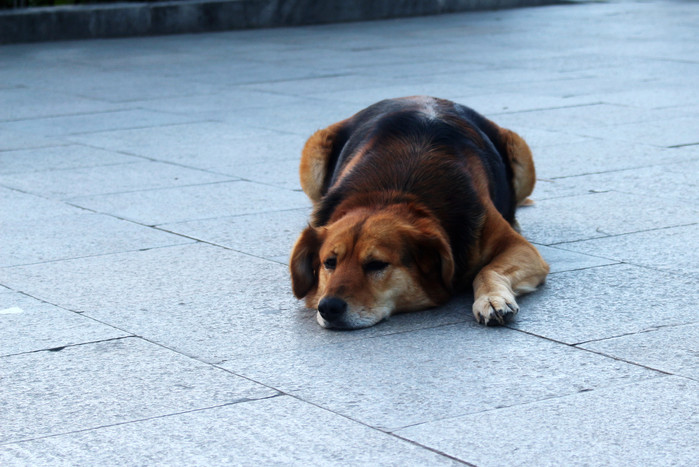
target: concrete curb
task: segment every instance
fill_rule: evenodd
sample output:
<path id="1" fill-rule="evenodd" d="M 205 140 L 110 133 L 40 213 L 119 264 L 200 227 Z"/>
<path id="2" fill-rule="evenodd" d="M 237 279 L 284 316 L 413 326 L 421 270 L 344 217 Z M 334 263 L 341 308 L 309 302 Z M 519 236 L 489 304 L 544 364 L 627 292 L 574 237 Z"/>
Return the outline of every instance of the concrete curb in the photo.
<path id="1" fill-rule="evenodd" d="M 456 12 L 544 5 L 562 3 L 559 0 L 316 0 L 184 0 L 168 2 L 140 3 L 124 3 L 36 8 L 0 11 L 0 44 L 43 41 L 156 35 L 302 25 L 384 19 L 396 17 L 417 16 Z"/>

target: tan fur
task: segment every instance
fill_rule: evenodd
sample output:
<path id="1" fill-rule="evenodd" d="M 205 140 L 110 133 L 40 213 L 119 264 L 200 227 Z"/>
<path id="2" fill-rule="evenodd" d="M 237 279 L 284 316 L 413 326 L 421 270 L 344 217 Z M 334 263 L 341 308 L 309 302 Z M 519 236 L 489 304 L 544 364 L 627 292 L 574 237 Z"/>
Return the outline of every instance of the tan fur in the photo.
<path id="1" fill-rule="evenodd" d="M 323 185 L 327 168 L 327 160 L 332 150 L 337 133 L 344 123 L 343 121 L 317 131 L 308 139 L 302 151 L 302 155 L 299 169 L 300 181 L 301 186 L 304 192 L 314 203 L 321 199 L 323 192 Z"/>
<path id="2" fill-rule="evenodd" d="M 536 249 L 517 232 L 501 216 L 489 215 L 481 237 L 484 241 L 481 246 L 483 255 L 482 262 L 486 264 L 477 275 L 473 283 L 474 296 L 473 313 L 477 321 L 484 323 L 494 321 L 504 324 L 505 316 L 520 311 L 515 299 L 518 294 L 530 292 L 543 282 L 549 271 L 549 267 Z"/>
<path id="3" fill-rule="evenodd" d="M 527 143 L 516 133 L 510 130 L 499 127 L 501 137 L 505 143 L 507 155 L 513 172 L 515 196 L 518 205 L 525 205 L 532 200 L 527 200 L 527 198 L 533 191 L 536 180 L 536 175 L 532 153 Z"/>

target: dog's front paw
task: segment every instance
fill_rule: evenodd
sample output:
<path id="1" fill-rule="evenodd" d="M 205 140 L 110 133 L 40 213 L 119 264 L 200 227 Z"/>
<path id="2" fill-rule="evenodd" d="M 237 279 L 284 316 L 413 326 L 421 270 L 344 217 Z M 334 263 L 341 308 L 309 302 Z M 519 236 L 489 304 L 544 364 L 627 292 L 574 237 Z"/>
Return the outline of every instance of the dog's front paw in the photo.
<path id="1" fill-rule="evenodd" d="M 505 297 L 498 295 L 485 295 L 477 298 L 473 305 L 473 312 L 474 316 L 479 323 L 487 326 L 502 325 L 511 320 L 518 312 L 519 308 L 513 296 Z"/>

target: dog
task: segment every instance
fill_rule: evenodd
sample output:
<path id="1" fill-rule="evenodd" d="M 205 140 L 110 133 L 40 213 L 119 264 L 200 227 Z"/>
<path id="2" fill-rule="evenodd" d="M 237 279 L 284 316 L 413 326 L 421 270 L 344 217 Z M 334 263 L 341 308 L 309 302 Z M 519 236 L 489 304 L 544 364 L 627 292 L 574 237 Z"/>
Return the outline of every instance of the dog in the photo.
<path id="1" fill-rule="evenodd" d="M 293 247 L 289 265 L 294 296 L 305 301 L 308 308 L 317 309 L 316 320 L 325 328 L 353 329 L 371 326 L 398 312 L 421 310 L 441 305 L 472 282 L 474 295 L 473 315 L 481 325 L 505 325 L 520 309 L 514 297 L 535 290 L 545 279 L 550 269 L 534 246 L 518 232 L 514 209 L 528 203 L 535 184 L 535 170 L 529 146 L 518 134 L 500 127 L 468 107 L 447 100 L 423 96 L 383 100 L 350 117 L 312 134 L 303 148 L 299 172 L 302 189 L 314 204 L 313 217 Z"/>

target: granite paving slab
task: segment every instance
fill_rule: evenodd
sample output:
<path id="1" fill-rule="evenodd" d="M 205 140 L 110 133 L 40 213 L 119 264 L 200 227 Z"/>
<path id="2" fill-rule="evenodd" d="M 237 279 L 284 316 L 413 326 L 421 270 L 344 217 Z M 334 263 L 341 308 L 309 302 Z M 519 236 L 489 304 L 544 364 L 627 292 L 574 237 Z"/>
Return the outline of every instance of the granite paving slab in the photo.
<path id="1" fill-rule="evenodd" d="M 699 454 L 696 440 L 699 435 L 699 420 L 696 409 L 699 402 L 699 383 L 679 377 L 663 377 L 630 384 L 610 386 L 563 397 L 468 415 L 410 427 L 396 432 L 400 436 L 479 466 L 519 466 L 600 465 L 689 466 L 694 464 Z"/>
<path id="2" fill-rule="evenodd" d="M 163 224 L 158 227 L 164 230 L 180 234 L 206 242 L 224 246 L 228 248 L 255 256 L 270 259 L 281 257 L 286 261 L 290 255 L 294 243 L 304 228 L 308 225 L 309 217 L 311 212 L 310 208 L 289 210 L 197 221 L 191 221 L 173 224 Z"/>
<path id="3" fill-rule="evenodd" d="M 30 149 L 7 151 L 0 151 L 0 174 L 13 174 L 54 170 L 86 168 L 143 161 L 141 159 L 131 156 L 75 144 L 67 144 L 67 145 Z"/>
<path id="4" fill-rule="evenodd" d="M 695 323 L 691 324 L 655 328 L 641 333 L 585 343 L 579 346 L 600 353 L 648 367 L 699 381 L 699 353 L 696 348 L 699 341 L 699 319 L 690 316 L 686 321 Z"/>
<path id="5" fill-rule="evenodd" d="M 573 252 L 555 247 L 550 247 L 543 245 L 535 245 L 535 246 L 544 259 L 549 265 L 551 274 L 568 271 L 572 271 L 613 264 L 621 262 L 620 261 L 587 254 L 569 254 Z"/>
<path id="6" fill-rule="evenodd" d="M 302 143 L 296 146 L 283 148 L 287 155 L 292 154 L 298 158 L 305 142 L 315 131 L 347 118 L 359 111 L 366 105 L 335 100 L 335 95 L 331 92 L 327 99 L 309 99 L 304 106 L 304 118 L 298 118 L 298 106 L 282 106 L 248 109 L 243 112 L 222 117 L 222 120 L 230 124 L 242 125 L 270 131 L 290 133 L 296 136 Z M 369 98 L 364 98 L 368 105 L 376 101 Z M 279 90 L 274 92 L 285 92 L 279 83 Z M 259 142 L 255 142 L 256 146 L 259 146 Z"/>
<path id="7" fill-rule="evenodd" d="M 304 309 L 303 303 L 292 297 L 288 266 L 204 244 L 192 244 L 19 267 L 0 269 L 0 284 L 22 291 L 34 297 L 77 312 L 208 362 L 234 361 L 242 356 L 265 355 L 288 350 L 316 348 L 324 345 L 473 320 L 470 310 L 472 303 L 471 297 L 458 297 L 447 306 L 423 312 L 395 316 L 381 325 L 354 332 L 330 332 L 317 325 L 314 312 Z"/>
<path id="8" fill-rule="evenodd" d="M 505 328 L 487 328 L 472 321 L 422 330 L 418 333 L 404 333 L 324 346 L 321 352 L 310 350 L 279 353 L 264 361 L 251 357 L 223 363 L 224 368 L 381 430 L 393 431 L 414 424 L 567 395 L 602 387 L 657 377 L 659 373 Z"/>
<path id="9" fill-rule="evenodd" d="M 408 465 L 459 465 L 463 464 L 414 444 L 370 428 L 289 396 L 280 396 L 130 423 L 0 446 L 0 462 L 7 465 L 17 465 L 31 463 L 54 464 L 66 459 L 75 466 L 139 464 L 143 462 L 161 465 L 367 465 L 403 466 Z"/>
<path id="10" fill-rule="evenodd" d="M 288 160 L 280 161 L 273 163 L 263 163 L 245 164 L 212 168 L 211 171 L 217 173 L 237 177 L 246 180 L 275 186 L 297 191 L 301 191 L 299 176 L 299 167 L 300 153 L 299 157 Z"/>
<path id="11" fill-rule="evenodd" d="M 37 219 L 10 222 L 4 225 L 0 231 L 0 242 L 4 245 L 0 251 L 0 267 L 13 266 L 89 256 L 192 243 L 193 240 L 111 217 L 98 214 L 79 214 L 75 215 L 48 216 Z"/>
<path id="12" fill-rule="evenodd" d="M 685 204 L 649 196 L 633 195 L 611 191 L 586 194 L 586 195 L 544 199 L 535 193 L 536 205 L 532 208 L 518 210 L 517 217 L 525 236 L 533 242 L 547 245 L 630 233 L 649 230 L 693 224 L 699 221 L 699 209 Z"/>
<path id="13" fill-rule="evenodd" d="M 644 232 L 585 241 L 559 244 L 557 248 L 583 253 L 639 265 L 650 268 L 690 277 L 699 277 L 699 252 L 693 246 L 699 236 L 699 225 L 695 225 L 655 230 Z"/>
<path id="14" fill-rule="evenodd" d="M 699 134 L 696 130 L 697 115 L 687 117 L 669 118 L 629 124 L 593 127 L 581 130 L 581 134 L 599 138 L 636 143 L 640 141 L 661 147 L 672 147 L 699 144 Z M 697 94 L 683 96 L 686 99 L 696 102 Z"/>
<path id="15" fill-rule="evenodd" d="M 248 162 L 253 158 L 260 163 L 281 158 L 298 158 L 305 139 L 297 136 L 277 134 L 269 130 L 248 127 L 239 122 L 235 126 L 217 122 L 204 122 L 153 128 L 113 131 L 71 136 L 70 140 L 96 147 L 202 169 Z"/>
<path id="16" fill-rule="evenodd" d="M 125 337 L 130 334 L 81 315 L 3 288 L 3 293 L 0 299 L 0 358 L 10 355 L 64 347 L 79 344 Z"/>
<path id="17" fill-rule="evenodd" d="M 654 109 L 677 108 L 685 106 L 689 103 L 697 102 L 697 91 L 694 87 L 688 86 L 684 79 L 681 85 L 665 86 L 665 80 L 664 79 L 649 86 L 645 86 L 644 88 L 631 90 L 621 88 L 615 92 L 605 93 L 604 98 L 606 102 L 624 105 L 630 105 Z M 654 132 L 654 139 L 661 143 L 666 142 L 666 138 L 662 136 L 662 131 L 658 132 Z M 628 137 L 631 135 L 638 136 L 630 126 L 624 136 Z M 666 128 L 672 132 L 672 128 L 664 126 L 661 128 Z M 663 53 L 667 53 L 667 48 Z M 693 55 L 696 56 L 696 50 Z M 691 136 L 691 133 L 685 134 Z"/>
<path id="18" fill-rule="evenodd" d="M 297 97 L 283 95 L 246 89 L 241 86 L 234 89 L 228 89 L 216 93 L 216 98 L 212 99 L 211 95 L 178 96 L 159 99 L 151 99 L 137 102 L 140 107 L 156 111 L 190 115 L 213 120 L 231 113 L 239 112 L 243 109 L 263 107 L 275 107 L 281 105 L 295 105 L 300 106 L 305 104 L 304 100 Z"/>
<path id="19" fill-rule="evenodd" d="M 233 181 L 180 187 L 74 198 L 70 200 L 71 204 L 148 225 L 154 225 L 192 220 L 207 219 L 227 216 L 269 212 L 308 207 L 310 203 L 305 195 L 301 192 L 245 181 Z"/>
<path id="20" fill-rule="evenodd" d="M 168 125 L 192 121 L 197 119 L 185 116 L 137 109 L 107 111 L 56 117 L 49 117 L 27 120 L 4 122 L 0 122 L 0 131 L 20 131 L 46 137 L 56 137 L 120 129 L 129 129 Z"/>
<path id="21" fill-rule="evenodd" d="M 64 94 L 56 92 L 49 92 L 42 90 L 23 88 L 0 89 L 0 121 L 24 120 L 29 119 L 47 117 L 66 116 L 84 113 L 91 113 L 118 110 L 124 107 L 120 104 L 108 103 L 102 100 L 92 99 L 76 96 L 68 97 Z"/>
<path id="22" fill-rule="evenodd" d="M 538 177 L 545 179 L 583 175 L 604 172 L 609 172 L 684 161 L 696 158 L 696 154 L 679 148 L 665 149 L 645 144 L 633 143 L 589 138 L 578 142 L 561 145 L 554 145 L 536 148 L 533 152 Z"/>
<path id="23" fill-rule="evenodd" d="M 3 135 L 0 139 L 0 151 L 5 151 L 56 146 L 68 144 L 68 142 L 57 138 L 38 135 L 30 131 L 16 130 L 5 128 L 0 124 L 0 135 Z"/>
<path id="24" fill-rule="evenodd" d="M 211 183 L 236 180 L 236 177 L 224 176 L 204 171 L 196 170 L 165 163 L 145 161 L 124 164 L 72 169 L 0 175 L 0 184 L 26 192 L 37 194 L 51 198 L 65 199 L 83 196 L 127 192 Z"/>
<path id="25" fill-rule="evenodd" d="M 7 226 L 27 221 L 39 221 L 43 219 L 59 216 L 75 215 L 86 214 L 86 210 L 73 206 L 57 200 L 52 200 L 30 194 L 23 193 L 0 186 L 0 225 Z"/>
<path id="26" fill-rule="evenodd" d="M 0 361 L 0 372 L 3 376 L 3 390 L 0 394 L 0 424 L 4 428 L 0 433 L 0 444 L 4 444 L 172 414 L 234 403 L 242 400 L 268 397 L 278 392 L 137 338 L 124 338 L 89 344 L 65 347 L 61 350 L 29 353 L 3 357 Z"/>
<path id="27" fill-rule="evenodd" d="M 615 190 L 620 192 L 638 194 L 650 197 L 672 200 L 681 205 L 687 205 L 691 207 L 699 207 L 699 176 L 699 160 L 689 160 L 641 168 L 593 174 L 577 177 L 569 177 L 560 181 L 580 193 L 585 189 L 593 191 Z"/>
<path id="28" fill-rule="evenodd" d="M 592 103 L 588 105 L 581 105 L 529 111 L 516 113 L 511 113 L 506 116 L 508 123 L 514 126 L 534 123 L 542 128 L 554 130 L 564 128 L 568 131 L 579 131 L 585 134 L 585 130 L 590 129 L 633 123 L 650 122 L 675 118 L 682 116 L 690 116 L 685 112 L 676 110 L 660 109 L 649 109 L 603 103 Z M 646 140 L 639 139 L 638 143 Z"/>
<path id="29" fill-rule="evenodd" d="M 616 264 L 607 266 L 550 274 L 545 285 L 535 292 L 518 298 L 521 311 L 509 326 L 539 336 L 570 344 L 574 344 L 640 332 L 660 326 L 685 324 L 694 320 L 692 313 L 678 312 L 677 298 L 679 290 L 683 303 L 695 303 L 699 298 L 695 279 L 624 264 Z"/>

